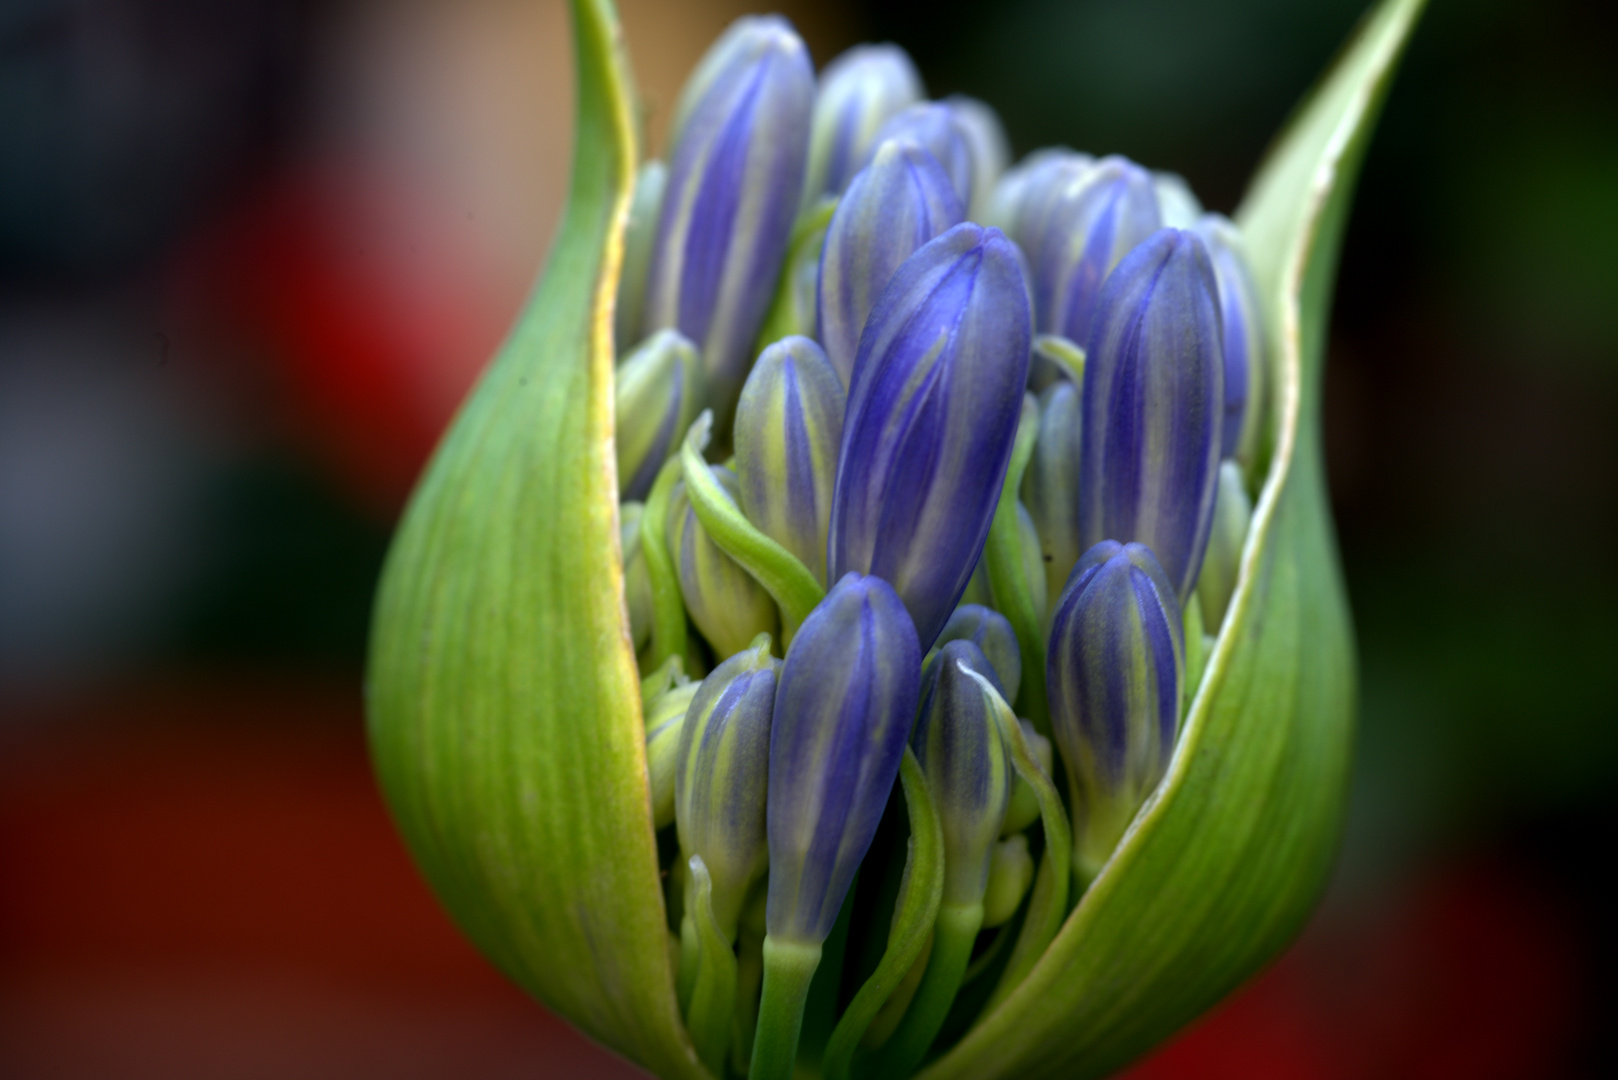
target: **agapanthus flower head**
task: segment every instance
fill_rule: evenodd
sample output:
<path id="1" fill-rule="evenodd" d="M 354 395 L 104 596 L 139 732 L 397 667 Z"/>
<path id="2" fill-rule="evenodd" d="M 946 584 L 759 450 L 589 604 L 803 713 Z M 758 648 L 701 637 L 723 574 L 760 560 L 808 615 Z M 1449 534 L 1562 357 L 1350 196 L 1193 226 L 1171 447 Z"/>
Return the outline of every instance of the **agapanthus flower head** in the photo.
<path id="1" fill-rule="evenodd" d="M 930 647 L 963 593 L 976 565 L 998 501 L 1022 407 L 1031 328 L 1019 255 L 999 230 L 964 223 L 924 245 L 903 264 L 882 293 L 867 322 L 855 362 L 833 501 L 828 563 L 833 579 L 853 570 L 890 581 L 912 614 L 920 641 Z"/>
<path id="2" fill-rule="evenodd" d="M 815 87 L 807 50 L 785 19 L 760 17 L 738 25 L 710 51 L 688 88 L 689 108 L 677 115 L 674 143 L 644 301 L 646 329 L 676 328 L 699 346 L 714 406 L 726 420 L 746 373 L 756 335 L 767 311 L 802 192 Z"/>
<path id="3" fill-rule="evenodd" d="M 1106 540 L 1138 541 L 1150 547 L 1183 601 L 1196 583 L 1211 524 L 1222 434 L 1224 371 L 1217 286 L 1205 246 L 1193 233 L 1164 228 L 1132 251 L 1108 279 L 1097 304 L 1084 375 L 1078 526 L 1081 550 Z"/>
<path id="4" fill-rule="evenodd" d="M 804 187 L 804 204 L 806 208 L 822 195 L 841 196 L 873 147 L 877 131 L 891 116 L 925 97 L 922 80 L 904 49 L 888 44 L 854 46 L 830 62 L 821 74 L 814 107 L 807 178 Z"/>
<path id="5" fill-rule="evenodd" d="M 738 19 L 703 58 L 675 104 L 662 163 L 642 158 L 642 120 L 610 0 L 571 0 L 579 59 L 574 180 L 549 267 L 516 329 L 457 418 L 405 513 L 379 592 L 366 699 L 377 775 L 414 855 L 454 915 L 510 975 L 587 1033 L 661 1076 L 761 1080 L 978 1077 L 1117 1074 L 1262 966 L 1319 893 L 1340 819 L 1351 733 L 1352 650 L 1322 484 L 1318 409 L 1328 283 L 1366 130 L 1421 0 L 1381 0 L 1334 72 L 1296 115 L 1232 221 L 1206 214 L 1183 177 L 1063 148 L 1037 150 L 1007 171 L 1005 135 L 991 107 L 967 97 L 928 102 L 911 60 L 895 45 L 852 49 L 816 79 L 803 43 L 779 16 Z"/>

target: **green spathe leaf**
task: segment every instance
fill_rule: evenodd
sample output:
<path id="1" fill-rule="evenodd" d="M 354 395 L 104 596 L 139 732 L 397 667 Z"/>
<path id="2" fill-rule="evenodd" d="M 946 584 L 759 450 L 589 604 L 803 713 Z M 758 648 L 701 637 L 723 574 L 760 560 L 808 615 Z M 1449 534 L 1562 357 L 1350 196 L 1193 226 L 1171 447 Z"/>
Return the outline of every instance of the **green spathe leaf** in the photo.
<path id="1" fill-rule="evenodd" d="M 570 198 L 543 277 L 525 312 L 442 442 L 404 516 L 384 570 L 374 619 L 368 680 L 369 733 L 380 783 L 413 855 L 458 924 L 510 976 L 589 1035 L 667 1077 L 705 1077 L 678 1016 L 650 808 L 638 679 L 624 605 L 613 454 L 613 303 L 636 163 L 633 90 L 609 0 L 572 0 L 579 117 Z"/>
<path id="2" fill-rule="evenodd" d="M 1144 1053 L 1219 1000 L 1282 949 L 1306 920 L 1331 864 L 1343 812 L 1354 711 L 1354 647 L 1325 494 L 1320 432 L 1322 350 L 1335 267 L 1354 177 L 1378 110 L 1423 0 L 1384 0 L 1293 119 L 1260 172 L 1239 214 L 1275 344 L 1273 452 L 1242 557 L 1241 579 L 1167 776 L 1047 952 L 1018 989 L 922 1075 L 925 1079 L 1107 1075 Z"/>

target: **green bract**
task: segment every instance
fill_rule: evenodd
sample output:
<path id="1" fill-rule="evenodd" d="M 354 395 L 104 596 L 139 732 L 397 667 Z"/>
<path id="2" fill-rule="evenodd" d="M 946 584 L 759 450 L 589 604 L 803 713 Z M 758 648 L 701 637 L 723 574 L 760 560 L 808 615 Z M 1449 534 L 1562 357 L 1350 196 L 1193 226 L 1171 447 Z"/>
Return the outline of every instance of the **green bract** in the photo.
<path id="1" fill-rule="evenodd" d="M 528 307 L 441 444 L 406 512 L 384 571 L 373 626 L 368 689 L 369 730 L 378 777 L 415 858 L 462 929 L 506 973 L 587 1034 L 664 1077 L 708 1077 L 680 1019 L 651 809 L 640 685 L 625 599 L 614 461 L 614 305 L 639 154 L 632 83 L 610 0 L 572 0 L 578 109 L 571 195 L 543 277 Z M 1332 862 L 1348 773 L 1354 700 L 1353 643 L 1325 495 L 1320 426 L 1323 344 L 1334 272 L 1354 179 L 1392 71 L 1424 0 L 1382 0 L 1277 142 L 1237 214 L 1272 341 L 1269 413 L 1257 460 L 1263 478 L 1240 557 L 1237 584 L 1163 782 L 1041 956 L 1014 960 L 1027 977 L 992 1003 L 961 1041 L 921 1071 L 927 1079 L 1106 1075 L 1140 1056 L 1218 1001 L 1284 947 L 1306 919 Z"/>

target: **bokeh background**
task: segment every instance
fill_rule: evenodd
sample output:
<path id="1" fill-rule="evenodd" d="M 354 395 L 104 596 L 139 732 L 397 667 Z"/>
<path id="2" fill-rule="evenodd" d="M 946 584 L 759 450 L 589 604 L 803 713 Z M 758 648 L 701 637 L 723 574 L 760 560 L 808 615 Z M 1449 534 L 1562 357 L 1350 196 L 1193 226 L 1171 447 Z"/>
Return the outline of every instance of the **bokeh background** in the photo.
<path id="1" fill-rule="evenodd" d="M 460 940 L 415 875 L 383 812 L 364 758 L 360 692 L 369 603 L 392 521 L 437 432 L 523 302 L 561 206 L 570 138 L 571 77 L 562 0 L 11 0 L 0 7 L 0 1078 L 559 1077 L 636 1075 L 526 1000 Z M 1326 401 L 1332 492 L 1362 652 L 1360 754 L 1341 865 L 1320 914 L 1294 949 L 1214 1014 L 1132 1073 L 1136 1080 L 1593 1077 L 1616 1074 L 1612 862 L 1618 788 L 1618 10 L 1602 0 L 1437 0 L 1415 39 L 1367 161 L 1337 290 Z M 1019 153 L 1055 141 L 1183 172 L 1212 209 L 1232 210 L 1266 142 L 1354 24 L 1365 0 L 852 0 L 784 3 L 821 64 L 858 39 L 892 39 L 910 48 L 935 95 L 967 91 L 998 107 Z M 742 2 L 621 0 L 656 147 L 682 76 Z"/>

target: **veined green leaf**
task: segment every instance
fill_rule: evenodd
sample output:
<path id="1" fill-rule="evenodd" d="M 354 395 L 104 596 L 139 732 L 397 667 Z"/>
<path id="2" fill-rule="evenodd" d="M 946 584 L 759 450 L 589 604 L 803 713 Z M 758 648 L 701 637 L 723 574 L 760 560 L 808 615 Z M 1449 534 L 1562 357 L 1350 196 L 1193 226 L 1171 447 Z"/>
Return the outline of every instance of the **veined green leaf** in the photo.
<path id="1" fill-rule="evenodd" d="M 1354 645 L 1325 492 L 1320 430 L 1323 345 L 1336 263 L 1353 184 L 1373 123 L 1423 0 L 1385 0 L 1367 18 L 1335 66 L 1302 106 L 1262 167 L 1238 216 L 1275 343 L 1273 451 L 1242 557 L 1241 579 L 1167 775 L 1042 959 L 1012 995 L 920 1076 L 928 1080 L 1105 1076 L 1146 1052 L 1211 1006 L 1275 955 L 1306 921 L 1332 863 L 1343 810 L 1354 713 Z"/>
<path id="2" fill-rule="evenodd" d="M 380 783 L 413 855 L 458 924 L 512 978 L 589 1035 L 666 1077 L 705 1077 L 678 1015 L 650 808 L 638 681 L 623 596 L 614 459 L 613 306 L 637 156 L 633 91 L 615 14 L 608 0 L 572 0 L 578 118 L 570 197 L 542 278 L 519 322 L 443 439 L 406 512 L 385 567 L 374 617 L 368 683 L 369 733 Z"/>

